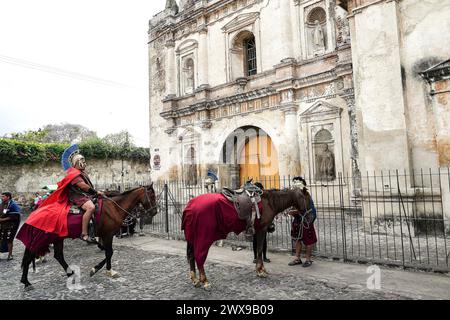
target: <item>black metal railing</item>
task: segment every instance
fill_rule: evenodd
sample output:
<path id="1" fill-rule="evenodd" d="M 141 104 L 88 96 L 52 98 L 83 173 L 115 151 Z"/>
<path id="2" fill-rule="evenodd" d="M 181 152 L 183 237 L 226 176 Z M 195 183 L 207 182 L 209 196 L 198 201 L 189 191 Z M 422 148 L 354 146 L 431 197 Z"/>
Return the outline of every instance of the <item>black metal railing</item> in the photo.
<path id="1" fill-rule="evenodd" d="M 317 210 L 317 218 L 315 225 L 318 240 L 314 249 L 315 255 L 345 261 L 367 262 L 440 271 L 449 271 L 449 258 L 448 235 L 450 231 L 450 168 L 442 168 L 434 170 L 396 171 L 367 172 L 355 178 L 347 174 L 338 173 L 333 181 L 316 181 L 312 178 L 305 177 Z M 197 185 L 189 185 L 181 181 L 158 181 L 153 184 L 158 197 L 159 213 L 153 219 L 151 224 L 145 226 L 145 231 L 175 239 L 183 239 L 184 235 L 181 229 L 181 220 L 183 209 L 191 198 L 208 192 L 205 186 L 205 181 L 198 181 Z M 285 251 L 293 251 L 293 245 L 290 235 L 291 217 L 281 213 L 275 219 L 275 232 L 268 235 L 268 250 Z M 292 176 L 255 179 L 262 182 L 266 189 L 274 187 L 281 188 L 289 188 L 292 184 Z M 226 241 L 234 245 L 251 246 L 242 233 L 238 235 L 230 234 Z M 227 181 L 216 181 L 216 189 L 229 185 Z"/>

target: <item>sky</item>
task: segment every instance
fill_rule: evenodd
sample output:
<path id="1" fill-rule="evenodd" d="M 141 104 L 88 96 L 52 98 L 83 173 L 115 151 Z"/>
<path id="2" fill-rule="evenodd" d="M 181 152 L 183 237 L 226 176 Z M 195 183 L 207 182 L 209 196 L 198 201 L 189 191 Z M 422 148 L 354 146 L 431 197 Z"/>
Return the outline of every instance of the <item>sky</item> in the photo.
<path id="1" fill-rule="evenodd" d="M 124 130 L 128 130 L 138 146 L 148 147 L 149 142 L 148 67 L 148 20 L 165 8 L 165 0 L 0 0 L 0 136 L 13 132 L 22 132 L 28 130 L 36 130 L 48 124 L 59 124 L 63 123 L 80 124 L 97 133 L 99 137 Z"/>

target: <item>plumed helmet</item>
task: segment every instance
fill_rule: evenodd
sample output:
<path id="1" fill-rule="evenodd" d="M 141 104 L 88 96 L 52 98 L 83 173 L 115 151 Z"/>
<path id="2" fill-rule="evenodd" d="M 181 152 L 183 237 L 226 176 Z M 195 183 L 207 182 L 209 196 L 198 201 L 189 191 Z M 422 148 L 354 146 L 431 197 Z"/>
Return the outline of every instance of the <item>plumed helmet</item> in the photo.
<path id="1" fill-rule="evenodd" d="M 80 153 L 78 146 L 78 145 L 74 144 L 72 145 L 66 149 L 64 151 L 61 158 L 61 164 L 64 170 L 66 171 L 71 167 L 73 167 L 84 158 Z"/>
<path id="2" fill-rule="evenodd" d="M 84 160 L 84 156 L 82 154 L 78 153 L 77 153 L 73 155 L 70 160 L 71 162 L 72 167 L 76 167 L 76 166 L 80 164 L 78 163 L 82 160 Z"/>

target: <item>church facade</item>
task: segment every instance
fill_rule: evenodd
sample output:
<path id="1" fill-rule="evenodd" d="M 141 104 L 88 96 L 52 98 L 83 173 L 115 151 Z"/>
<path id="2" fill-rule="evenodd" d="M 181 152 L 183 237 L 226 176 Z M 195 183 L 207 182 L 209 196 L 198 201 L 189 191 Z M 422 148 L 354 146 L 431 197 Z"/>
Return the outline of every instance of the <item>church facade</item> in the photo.
<path id="1" fill-rule="evenodd" d="M 394 0 L 187 0 L 179 2 L 168 0 L 165 9 L 149 21 L 150 141 L 152 179 L 181 179 L 194 186 L 211 171 L 234 186 L 239 186 L 247 176 L 277 181 L 280 176 L 304 175 L 314 184 L 334 183 L 342 173 L 352 177 L 352 188 L 357 188 L 361 173 L 377 170 L 406 170 L 450 166 L 450 118 L 449 97 L 450 57 L 449 53 L 450 31 L 449 21 L 450 7 L 440 1 Z"/>

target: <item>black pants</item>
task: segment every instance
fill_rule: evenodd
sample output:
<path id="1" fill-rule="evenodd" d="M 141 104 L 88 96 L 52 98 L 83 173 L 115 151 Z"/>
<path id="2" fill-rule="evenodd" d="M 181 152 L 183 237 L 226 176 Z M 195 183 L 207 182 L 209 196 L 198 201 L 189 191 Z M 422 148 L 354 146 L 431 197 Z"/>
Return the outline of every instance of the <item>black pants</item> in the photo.
<path id="1" fill-rule="evenodd" d="M 257 257 L 257 238 L 255 235 L 253 238 L 253 245 L 254 259 L 258 258 Z M 266 235 L 263 246 L 263 259 L 266 259 L 267 257 L 267 233 Z"/>

